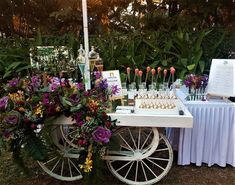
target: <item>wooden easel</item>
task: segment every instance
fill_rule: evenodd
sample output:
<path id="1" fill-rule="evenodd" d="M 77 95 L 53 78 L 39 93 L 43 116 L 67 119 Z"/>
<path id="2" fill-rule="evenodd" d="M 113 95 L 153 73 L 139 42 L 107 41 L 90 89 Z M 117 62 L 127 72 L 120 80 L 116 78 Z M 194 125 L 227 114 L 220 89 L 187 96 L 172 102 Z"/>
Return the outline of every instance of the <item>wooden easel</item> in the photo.
<path id="1" fill-rule="evenodd" d="M 118 100 L 122 101 L 121 102 L 121 105 L 124 106 L 125 104 L 124 96 L 110 96 L 109 98 L 112 102 L 113 104 L 113 101 Z"/>

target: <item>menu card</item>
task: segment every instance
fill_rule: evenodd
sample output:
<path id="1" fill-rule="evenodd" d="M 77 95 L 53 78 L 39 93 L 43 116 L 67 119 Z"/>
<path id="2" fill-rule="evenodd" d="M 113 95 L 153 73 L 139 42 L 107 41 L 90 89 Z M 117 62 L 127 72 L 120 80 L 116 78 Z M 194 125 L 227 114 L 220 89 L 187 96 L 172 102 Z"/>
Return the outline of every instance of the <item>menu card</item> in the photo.
<path id="1" fill-rule="evenodd" d="M 212 62 L 210 70 L 209 79 L 208 83 L 207 94 L 218 96 L 228 97 L 235 96 L 235 59 L 213 59 Z"/>
<path id="2" fill-rule="evenodd" d="M 114 95 L 117 96 L 121 96 L 122 94 L 122 89 L 120 75 L 119 70 L 112 70 L 108 71 L 102 71 L 102 77 L 105 79 L 107 79 L 108 86 L 111 87 L 117 85 L 117 87 L 119 90 L 117 94 Z"/>

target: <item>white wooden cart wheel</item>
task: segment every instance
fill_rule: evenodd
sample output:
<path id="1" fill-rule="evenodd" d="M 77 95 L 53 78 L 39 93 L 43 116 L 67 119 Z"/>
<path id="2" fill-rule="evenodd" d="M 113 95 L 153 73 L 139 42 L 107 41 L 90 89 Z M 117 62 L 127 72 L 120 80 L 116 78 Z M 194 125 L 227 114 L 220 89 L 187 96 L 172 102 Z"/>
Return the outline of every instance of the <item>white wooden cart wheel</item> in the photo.
<path id="1" fill-rule="evenodd" d="M 118 151 L 109 153 L 107 150 L 107 164 L 112 174 L 124 183 L 132 185 L 148 185 L 153 184 L 157 182 L 163 178 L 168 172 L 172 166 L 173 158 L 173 152 L 170 144 L 166 137 L 162 134 L 158 135 L 157 128 L 139 128 L 125 127 L 119 130 L 114 134 L 114 138 L 119 141 L 120 147 Z M 151 154 L 149 152 L 147 157 L 146 154 L 146 150 L 151 150 Z M 154 140 L 156 146 L 151 146 Z M 157 136 L 159 140 L 155 141 Z M 119 157 L 115 157 L 118 153 Z"/>
<path id="2" fill-rule="evenodd" d="M 46 161 L 38 161 L 38 163 L 46 173 L 55 178 L 59 180 L 66 181 L 72 181 L 81 179 L 83 177 L 79 168 L 79 164 L 82 162 L 79 160 L 80 154 L 80 150 L 74 148 L 68 144 L 62 136 L 60 128 L 60 125 L 55 125 L 51 134 L 52 140 L 52 144 L 47 148 L 49 148 L 48 157 Z"/>
<path id="3" fill-rule="evenodd" d="M 74 126 L 75 121 L 70 117 L 67 117 L 63 115 L 54 120 L 54 125 L 57 125 L 59 127 L 61 135 L 68 144 L 74 148 L 81 149 L 81 148 L 78 144 L 79 135 L 78 130 L 78 128 L 75 124 Z"/>
<path id="4" fill-rule="evenodd" d="M 81 148 L 78 144 L 79 135 L 78 132 L 78 128 L 76 126 L 72 125 L 60 125 L 60 128 L 62 136 L 68 144 L 74 148 L 76 148 L 81 149 Z"/>

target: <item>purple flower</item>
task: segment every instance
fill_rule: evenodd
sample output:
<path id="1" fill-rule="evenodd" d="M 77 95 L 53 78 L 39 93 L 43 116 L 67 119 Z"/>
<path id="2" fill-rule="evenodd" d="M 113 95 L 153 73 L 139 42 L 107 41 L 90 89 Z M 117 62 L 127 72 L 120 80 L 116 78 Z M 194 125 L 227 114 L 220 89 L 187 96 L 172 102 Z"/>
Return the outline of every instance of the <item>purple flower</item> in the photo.
<path id="1" fill-rule="evenodd" d="M 8 82 L 8 86 L 11 87 L 17 87 L 19 85 L 20 79 L 19 78 L 15 78 L 13 79 Z"/>
<path id="2" fill-rule="evenodd" d="M 3 137 L 7 139 L 8 138 L 9 138 L 11 134 L 10 133 L 8 130 L 4 130 L 3 134 L 2 132 Z"/>
<path id="3" fill-rule="evenodd" d="M 202 77 L 202 81 L 200 82 L 202 82 L 202 86 L 205 87 L 208 85 L 208 79 L 209 79 L 208 75 L 204 74 Z"/>
<path id="4" fill-rule="evenodd" d="M 78 121 L 78 126 L 80 126 L 81 127 L 84 123 L 84 121 L 80 121 L 79 123 Z"/>
<path id="5" fill-rule="evenodd" d="M 6 109 L 8 102 L 9 97 L 8 96 L 4 96 L 4 97 L 0 99 L 0 110 Z"/>
<path id="6" fill-rule="evenodd" d="M 67 99 L 74 105 L 78 104 L 80 99 L 79 100 L 79 95 L 77 94 L 73 94 Z"/>
<path id="7" fill-rule="evenodd" d="M 120 91 L 120 87 L 119 89 L 117 85 L 112 85 L 111 88 L 112 93 L 111 91 L 112 95 L 118 94 Z"/>
<path id="8" fill-rule="evenodd" d="M 45 93 L 43 94 L 42 103 L 43 105 L 48 106 L 50 104 L 49 95 L 50 97 L 49 93 Z"/>
<path id="9" fill-rule="evenodd" d="M 19 117 L 15 114 L 9 114 L 11 115 L 7 115 L 4 119 L 5 122 L 12 125 L 16 125 L 18 123 L 19 119 Z"/>
<path id="10" fill-rule="evenodd" d="M 56 84 L 61 85 L 59 84 L 63 81 L 57 77 L 53 77 L 50 81 L 52 81 L 50 82 Z"/>
<path id="11" fill-rule="evenodd" d="M 53 83 L 49 85 L 49 90 L 52 92 L 54 92 L 60 85 L 61 84 Z"/>
<path id="12" fill-rule="evenodd" d="M 98 85 L 98 87 L 104 90 L 108 88 L 108 86 L 107 79 L 104 79 L 100 81 Z"/>
<path id="13" fill-rule="evenodd" d="M 78 90 L 84 90 L 84 84 L 82 83 L 77 83 L 76 86 Z"/>
<path id="14" fill-rule="evenodd" d="M 89 97 L 90 96 L 90 92 L 88 91 L 86 91 L 82 94 L 86 97 Z"/>
<path id="15" fill-rule="evenodd" d="M 92 136 L 95 142 L 100 143 L 104 143 L 104 144 L 108 143 L 111 137 L 111 131 L 107 129 L 100 126 L 99 126 L 96 128 L 97 129 L 93 131 Z"/>
<path id="16" fill-rule="evenodd" d="M 76 112 L 78 113 L 74 116 L 75 122 L 76 120 L 76 125 L 77 125 L 81 127 L 84 123 L 84 120 L 83 122 L 82 117 L 83 113 L 81 112 Z"/>
<path id="17" fill-rule="evenodd" d="M 94 74 L 95 75 L 95 79 L 97 79 L 101 78 L 101 73 L 99 71 L 95 71 Z"/>
<path id="18" fill-rule="evenodd" d="M 184 83 L 186 87 L 190 87 L 192 83 L 193 82 L 187 79 L 184 81 Z"/>
<path id="19" fill-rule="evenodd" d="M 41 83 L 41 79 L 40 76 L 36 75 L 38 76 L 32 76 L 31 79 L 31 86 L 36 90 L 40 87 Z"/>

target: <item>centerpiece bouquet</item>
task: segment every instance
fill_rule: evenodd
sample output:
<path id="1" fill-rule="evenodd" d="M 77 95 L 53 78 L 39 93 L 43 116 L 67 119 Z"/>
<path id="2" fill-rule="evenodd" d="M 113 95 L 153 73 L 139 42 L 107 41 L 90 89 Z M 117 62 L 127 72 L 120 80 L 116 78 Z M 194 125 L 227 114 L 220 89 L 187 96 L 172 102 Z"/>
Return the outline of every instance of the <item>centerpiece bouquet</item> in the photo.
<path id="1" fill-rule="evenodd" d="M 208 82 L 208 75 L 200 75 L 190 74 L 188 75 L 187 75 L 184 81 L 185 86 L 188 88 L 188 92 L 189 96 L 186 98 L 189 100 L 205 100 L 205 95 L 206 89 Z"/>
<path id="2" fill-rule="evenodd" d="M 112 130 L 115 126 L 115 120 L 113 121 L 107 114 L 107 110 L 109 106 L 109 96 L 118 92 L 116 86 L 109 88 L 106 79 L 102 78 L 101 74 L 97 71 L 95 81 L 95 87 L 90 90 L 84 90 L 84 83 L 75 83 L 64 78 L 47 75 L 46 74 L 23 78 L 17 77 L 11 80 L 6 84 L 1 84 L 0 111 L 0 145 L 9 151 L 13 153 L 13 157 L 19 157 L 23 150 L 27 152 L 36 160 L 43 161 L 47 154 L 45 144 L 46 140 L 41 137 L 49 121 L 62 116 L 70 117 L 72 119 L 73 125 L 76 128 L 77 136 L 75 141 L 72 141 L 79 147 L 83 147 L 87 155 L 86 161 L 91 161 L 92 153 L 101 149 L 104 145 L 108 144 L 112 135 Z M 86 172 L 91 171 L 92 163 L 85 163 L 79 167 Z"/>

